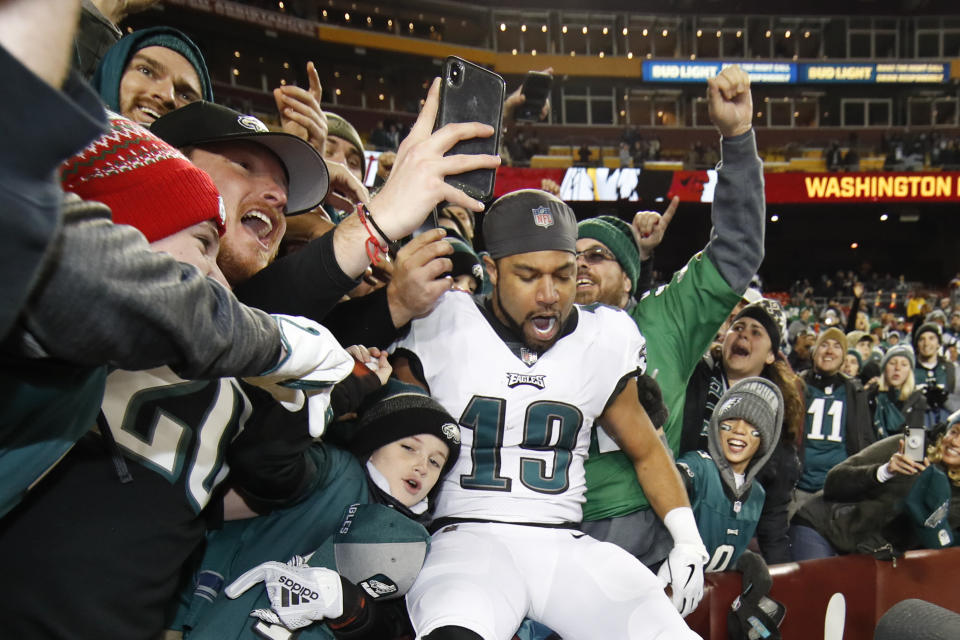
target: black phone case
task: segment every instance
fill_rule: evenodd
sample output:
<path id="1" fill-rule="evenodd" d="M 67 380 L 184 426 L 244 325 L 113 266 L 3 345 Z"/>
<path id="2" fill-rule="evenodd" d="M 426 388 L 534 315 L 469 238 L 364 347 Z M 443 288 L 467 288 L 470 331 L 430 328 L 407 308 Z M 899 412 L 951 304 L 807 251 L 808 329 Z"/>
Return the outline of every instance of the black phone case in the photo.
<path id="1" fill-rule="evenodd" d="M 446 58 L 441 79 L 440 100 L 434 131 L 450 123 L 467 122 L 480 122 L 494 126 L 494 136 L 460 141 L 444 155 L 469 154 L 481 154 L 498 155 L 500 143 L 502 112 L 505 93 L 505 82 L 501 76 L 466 60 L 453 56 Z M 446 177 L 446 182 L 479 200 L 489 200 L 493 195 L 495 179 L 495 169 L 481 169 Z M 460 65 L 461 77 L 458 82 L 450 75 L 456 65 Z"/>

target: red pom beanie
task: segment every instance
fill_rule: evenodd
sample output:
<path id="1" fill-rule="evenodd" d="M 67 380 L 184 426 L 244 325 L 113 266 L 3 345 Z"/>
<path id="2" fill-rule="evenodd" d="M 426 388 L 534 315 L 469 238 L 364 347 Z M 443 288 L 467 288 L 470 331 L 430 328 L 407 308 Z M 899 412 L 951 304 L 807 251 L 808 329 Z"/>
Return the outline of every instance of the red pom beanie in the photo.
<path id="1" fill-rule="evenodd" d="M 141 126 L 113 112 L 109 112 L 110 130 L 78 154 L 67 160 L 60 168 L 60 178 L 64 190 L 74 193 L 86 200 L 99 201 L 111 208 L 114 223 L 134 226 L 144 234 L 150 243 L 207 220 L 213 220 L 222 236 L 225 229 L 225 210 L 217 189 L 208 175 L 194 165 L 180 152 Z"/>

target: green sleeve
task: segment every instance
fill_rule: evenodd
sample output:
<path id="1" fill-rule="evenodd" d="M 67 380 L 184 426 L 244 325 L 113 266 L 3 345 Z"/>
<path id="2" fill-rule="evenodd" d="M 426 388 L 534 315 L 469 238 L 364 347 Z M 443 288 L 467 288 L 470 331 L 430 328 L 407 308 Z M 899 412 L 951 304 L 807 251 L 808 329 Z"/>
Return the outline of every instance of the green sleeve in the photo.
<path id="1" fill-rule="evenodd" d="M 682 421 L 682 412 L 687 383 L 697 364 L 713 340 L 719 328 L 740 299 L 740 294 L 732 290 L 708 257 L 701 252 L 693 257 L 684 268 L 676 273 L 670 283 L 642 298 L 630 313 L 647 341 L 647 373 L 657 370 L 657 379 L 670 412 L 668 420 L 664 427 L 669 443 L 675 454 L 678 450 Z"/>
<path id="2" fill-rule="evenodd" d="M 708 257 L 702 252 L 695 255 L 684 268 L 676 273 L 670 283 L 644 296 L 630 312 L 647 341 L 647 373 L 657 372 L 656 378 L 669 411 L 669 418 L 664 427 L 670 445 L 675 453 L 678 449 L 682 423 L 682 415 L 687 382 L 720 326 L 740 299 L 740 293 L 734 292 Z M 600 453 L 595 442 L 585 466 L 587 487 L 586 502 L 583 509 L 584 519 L 589 521 L 625 515 L 649 507 L 649 502 L 640 487 L 632 464 L 624 453 L 618 450 Z"/>

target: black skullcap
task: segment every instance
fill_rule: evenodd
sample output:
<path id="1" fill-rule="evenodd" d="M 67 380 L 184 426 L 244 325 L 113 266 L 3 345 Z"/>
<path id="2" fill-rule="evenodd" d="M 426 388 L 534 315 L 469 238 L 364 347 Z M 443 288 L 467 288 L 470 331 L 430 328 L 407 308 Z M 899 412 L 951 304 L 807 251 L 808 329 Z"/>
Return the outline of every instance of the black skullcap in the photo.
<path id="1" fill-rule="evenodd" d="M 377 393 L 371 395 L 347 444 L 347 448 L 362 460 L 368 458 L 376 449 L 406 437 L 422 434 L 435 435 L 448 446 L 449 452 L 440 475 L 441 479 L 458 459 L 460 448 L 460 430 L 456 420 L 451 416 L 421 388 L 391 378 Z"/>
<path id="2" fill-rule="evenodd" d="M 785 318 L 781 307 L 775 300 L 763 298 L 760 301 L 750 304 L 743 308 L 735 318 L 734 322 L 743 317 L 748 317 L 754 319 L 762 325 L 768 334 L 771 342 L 771 349 L 775 354 L 780 348 L 780 341 L 785 332 Z"/>
<path id="3" fill-rule="evenodd" d="M 531 189 L 524 189 L 507 194 L 495 201 L 485 215 L 483 223 L 483 233 L 486 247 L 492 259 L 496 260 L 505 257 L 529 252 L 558 250 L 575 254 L 578 231 L 575 215 L 572 209 L 560 199 L 544 191 Z"/>

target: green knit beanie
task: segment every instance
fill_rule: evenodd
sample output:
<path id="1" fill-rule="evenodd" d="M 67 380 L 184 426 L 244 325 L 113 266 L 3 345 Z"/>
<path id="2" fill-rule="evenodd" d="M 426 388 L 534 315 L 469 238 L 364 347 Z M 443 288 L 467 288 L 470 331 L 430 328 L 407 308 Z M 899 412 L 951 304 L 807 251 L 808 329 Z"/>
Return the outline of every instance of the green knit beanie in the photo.
<path id="1" fill-rule="evenodd" d="M 337 114 L 325 111 L 328 124 L 328 135 L 332 135 L 343 139 L 347 141 L 359 151 L 361 158 L 361 170 L 365 175 L 366 169 L 366 159 L 364 147 L 360 137 L 356 129 L 346 120 Z"/>
<path id="2" fill-rule="evenodd" d="M 954 545 L 955 535 L 948 521 L 952 491 L 948 476 L 936 465 L 931 465 L 917 476 L 909 493 L 904 502 L 904 506 L 914 526 L 915 532 L 925 548 L 936 549 Z"/>
<path id="3" fill-rule="evenodd" d="M 640 269 L 640 258 L 629 224 L 614 216 L 605 215 L 595 218 L 591 218 L 581 221 L 578 225 L 578 232 L 579 238 L 587 238 L 596 240 L 603 243 L 612 252 L 620 266 L 629 279 L 631 285 L 630 294 L 635 292 Z"/>
<path id="4" fill-rule="evenodd" d="M 858 350 L 854 348 L 848 348 L 846 352 L 847 355 L 853 355 L 856 359 L 860 368 L 863 364 L 862 360 L 862 356 Z"/>
<path id="5" fill-rule="evenodd" d="M 453 268 L 450 274 L 454 277 L 464 274 L 470 275 L 476 280 L 478 292 L 482 287 L 484 282 L 484 272 L 481 260 L 471 246 L 454 235 L 450 234 L 444 239 L 454 247 L 454 253 L 448 257 L 453 263 Z"/>

